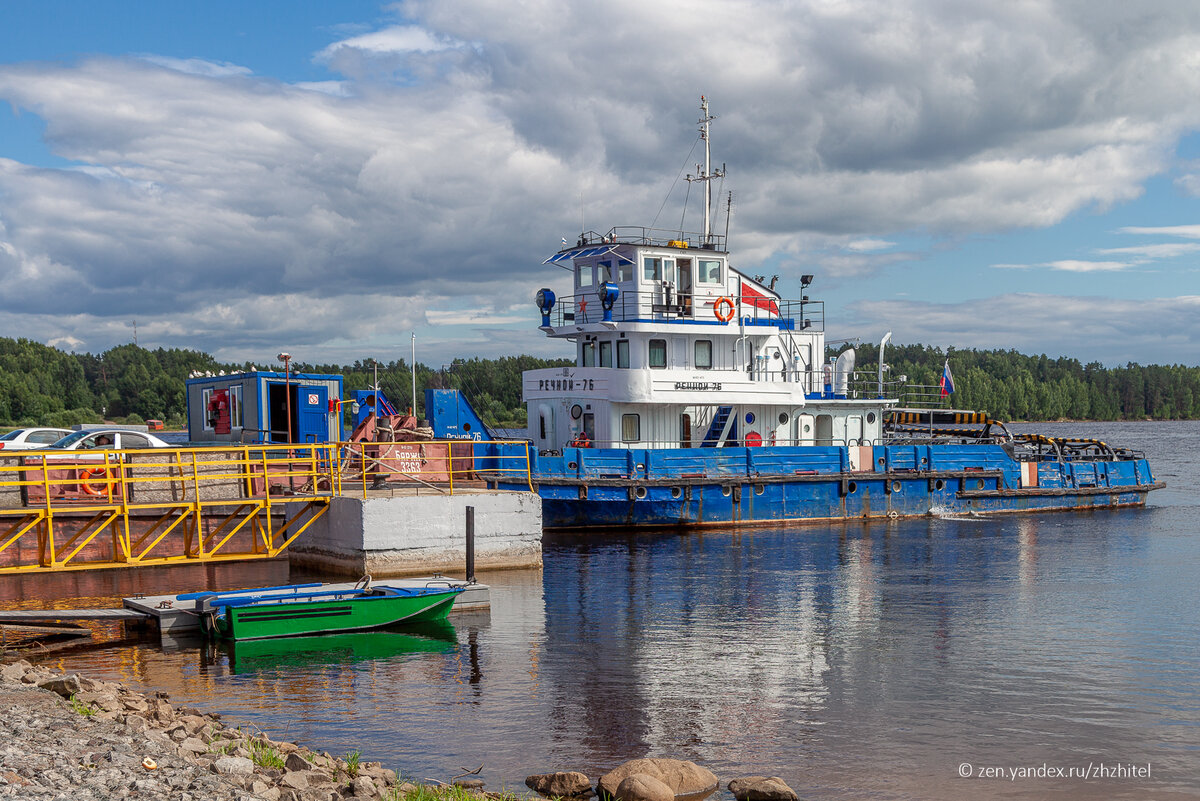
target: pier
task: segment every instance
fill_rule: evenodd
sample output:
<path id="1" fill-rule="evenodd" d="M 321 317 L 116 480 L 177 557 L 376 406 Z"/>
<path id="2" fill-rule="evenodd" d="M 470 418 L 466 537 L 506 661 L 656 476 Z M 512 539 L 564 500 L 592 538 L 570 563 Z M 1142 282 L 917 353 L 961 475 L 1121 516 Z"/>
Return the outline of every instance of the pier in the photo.
<path id="1" fill-rule="evenodd" d="M 467 443 L 430 441 L 417 444 L 413 454 L 396 465 L 372 452 L 372 443 L 339 443 L 197 447 L 144 450 L 28 451 L 0 457 L 0 573 L 37 573 L 277 558 L 286 554 L 310 531 L 314 542 L 303 546 L 303 564 L 356 576 L 375 566 L 377 574 L 427 572 L 462 563 L 464 509 L 469 502 L 489 508 L 489 522 L 481 526 L 482 566 L 491 566 L 498 538 L 491 536 L 491 517 L 504 522 L 510 548 L 525 555 L 505 563 L 540 564 L 541 508 L 532 492 L 488 491 L 481 479 L 511 473 L 510 480 L 528 482 L 528 458 L 490 462 L 487 449 Z"/>

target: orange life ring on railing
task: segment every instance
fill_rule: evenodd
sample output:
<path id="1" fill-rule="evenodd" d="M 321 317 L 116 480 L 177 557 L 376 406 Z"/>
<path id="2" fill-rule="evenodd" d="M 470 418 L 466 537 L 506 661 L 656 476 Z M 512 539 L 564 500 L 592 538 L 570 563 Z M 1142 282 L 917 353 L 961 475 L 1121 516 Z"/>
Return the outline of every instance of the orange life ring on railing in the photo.
<path id="1" fill-rule="evenodd" d="M 99 496 L 105 494 L 110 484 L 110 477 L 107 470 L 103 467 L 96 467 L 82 471 L 79 476 L 79 482 L 81 490 L 86 494 L 94 496 Z"/>
<path id="2" fill-rule="evenodd" d="M 722 296 L 715 303 L 713 309 L 714 316 L 723 323 L 729 322 L 735 316 L 735 306 L 733 300 L 726 296 Z M 723 314 L 721 310 L 722 306 L 728 306 L 727 313 Z"/>

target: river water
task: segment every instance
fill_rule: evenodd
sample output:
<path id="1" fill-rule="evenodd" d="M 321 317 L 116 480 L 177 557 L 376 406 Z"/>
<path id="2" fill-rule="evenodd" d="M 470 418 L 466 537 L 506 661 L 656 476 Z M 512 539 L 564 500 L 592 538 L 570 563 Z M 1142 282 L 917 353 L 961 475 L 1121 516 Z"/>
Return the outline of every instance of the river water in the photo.
<path id="1" fill-rule="evenodd" d="M 357 749 L 408 776 L 443 780 L 481 765 L 490 789 L 522 789 L 526 774 L 574 768 L 594 776 L 629 758 L 650 755 L 695 759 L 724 779 L 759 773 L 780 775 L 806 799 L 1113 798 L 1200 798 L 1200 461 L 1200 422 L 1038 425 L 1038 431 L 1096 437 L 1145 451 L 1158 478 L 1169 483 L 1142 509 L 979 519 L 928 519 L 790 529 L 547 539 L 542 571 L 503 571 L 479 576 L 494 588 L 491 613 L 452 616 L 449 629 L 242 648 L 144 642 L 60 653 L 45 660 L 56 667 L 168 689 L 174 701 L 193 704 L 338 754 Z M 136 578 L 61 578 L 40 584 L 0 582 L 7 606 L 93 605 L 137 589 L 146 592 L 262 584 L 305 578 L 279 564 L 141 574 Z"/>

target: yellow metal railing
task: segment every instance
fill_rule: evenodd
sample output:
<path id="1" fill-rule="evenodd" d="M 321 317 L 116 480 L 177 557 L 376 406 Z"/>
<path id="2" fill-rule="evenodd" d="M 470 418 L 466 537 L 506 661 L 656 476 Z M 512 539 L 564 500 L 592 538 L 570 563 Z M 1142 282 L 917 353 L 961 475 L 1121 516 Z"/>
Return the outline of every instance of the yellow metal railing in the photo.
<path id="1" fill-rule="evenodd" d="M 529 451 L 525 443 L 504 443 L 503 455 L 482 443 L 440 442 L 240 445 L 133 450 L 25 451 L 0 455 L 0 573 L 55 571 L 277 557 L 326 511 L 331 499 L 340 495 L 368 496 L 371 490 L 400 484 L 449 493 L 493 480 L 533 487 Z"/>

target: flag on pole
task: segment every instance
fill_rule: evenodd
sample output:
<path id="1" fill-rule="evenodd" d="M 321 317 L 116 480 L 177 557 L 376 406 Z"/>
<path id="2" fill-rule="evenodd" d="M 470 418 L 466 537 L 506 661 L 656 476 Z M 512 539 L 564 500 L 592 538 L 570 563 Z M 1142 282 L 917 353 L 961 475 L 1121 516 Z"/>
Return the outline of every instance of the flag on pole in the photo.
<path id="1" fill-rule="evenodd" d="M 561 238 L 562 246 L 565 248 L 568 244 L 567 238 L 563 237 Z"/>
<path id="2" fill-rule="evenodd" d="M 946 397 L 954 391 L 953 379 L 947 358 L 944 365 L 944 369 L 940 384 L 940 393 L 942 397 Z"/>

